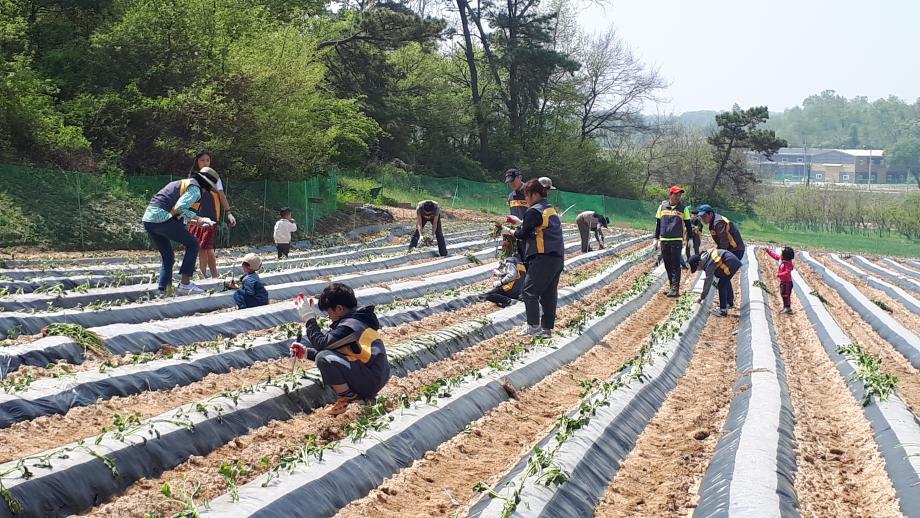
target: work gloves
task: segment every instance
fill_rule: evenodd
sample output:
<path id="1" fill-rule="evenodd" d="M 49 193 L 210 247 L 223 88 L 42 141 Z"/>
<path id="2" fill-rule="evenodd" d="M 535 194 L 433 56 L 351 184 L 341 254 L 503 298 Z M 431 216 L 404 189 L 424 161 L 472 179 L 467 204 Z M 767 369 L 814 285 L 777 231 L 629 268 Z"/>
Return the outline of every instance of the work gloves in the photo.
<path id="1" fill-rule="evenodd" d="M 303 293 L 302 293 L 295 298 L 294 305 L 302 322 L 306 322 L 312 319 L 318 319 L 326 315 L 323 311 L 319 309 L 318 302 L 312 298 L 307 299 Z"/>
<path id="2" fill-rule="evenodd" d="M 209 218 L 205 217 L 198 217 L 196 223 L 198 226 L 205 227 L 212 226 L 216 223 L 215 222 Z"/>
<path id="3" fill-rule="evenodd" d="M 300 359 L 306 358 L 311 361 L 315 361 L 317 353 L 317 349 L 306 347 L 302 344 L 298 342 L 293 342 L 290 349 L 291 353 L 291 356 Z"/>
<path id="4" fill-rule="evenodd" d="M 522 224 L 522 220 L 516 216 L 510 215 L 506 217 L 506 223 L 518 226 Z"/>
<path id="5" fill-rule="evenodd" d="M 233 213 L 228 213 L 227 215 L 227 219 L 228 223 L 231 228 L 235 227 L 237 223 L 235 217 L 231 214 Z"/>

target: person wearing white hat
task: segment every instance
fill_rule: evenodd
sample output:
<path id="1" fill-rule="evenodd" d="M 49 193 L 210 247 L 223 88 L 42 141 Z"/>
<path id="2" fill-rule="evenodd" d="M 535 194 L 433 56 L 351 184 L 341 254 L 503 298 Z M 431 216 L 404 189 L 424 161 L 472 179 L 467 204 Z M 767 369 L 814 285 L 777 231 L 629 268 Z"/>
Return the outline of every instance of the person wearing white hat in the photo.
<path id="1" fill-rule="evenodd" d="M 239 284 L 234 283 L 231 287 L 237 286 L 237 290 L 234 294 L 234 299 L 239 309 L 243 309 L 267 305 L 269 300 L 267 291 L 258 274 L 258 270 L 261 268 L 262 260 L 256 253 L 249 253 L 243 257 L 241 266 L 244 273 L 240 279 Z"/>
<path id="2" fill-rule="evenodd" d="M 553 185 L 552 181 L 549 177 L 543 176 L 538 179 L 539 183 L 549 190 L 558 190 Z"/>
<path id="3" fill-rule="evenodd" d="M 216 224 L 210 218 L 198 216 L 195 211 L 195 207 L 201 197 L 202 191 L 209 193 L 215 188 L 220 176 L 212 169 L 206 166 L 190 178 L 170 182 L 152 197 L 142 219 L 144 227 L 152 244 L 157 248 L 161 256 L 161 267 L 158 283 L 159 292 L 164 293 L 171 284 L 175 260 L 172 242 L 178 242 L 186 248 L 179 272 L 182 279 L 176 290 L 180 294 L 197 294 L 205 291 L 191 282 L 191 277 L 194 273 L 199 249 L 199 242 L 186 228 L 187 223 L 205 226 Z"/>

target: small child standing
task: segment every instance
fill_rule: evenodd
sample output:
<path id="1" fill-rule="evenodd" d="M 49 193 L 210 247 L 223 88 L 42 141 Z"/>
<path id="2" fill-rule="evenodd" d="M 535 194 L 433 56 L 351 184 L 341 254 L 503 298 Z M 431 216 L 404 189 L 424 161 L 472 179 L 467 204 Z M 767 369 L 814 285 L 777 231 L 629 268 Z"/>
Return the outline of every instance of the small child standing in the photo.
<path id="1" fill-rule="evenodd" d="M 515 254 L 506 258 L 504 262 L 503 271 L 493 270 L 493 276 L 497 276 L 501 275 L 501 277 L 493 283 L 493 289 L 483 295 L 484 300 L 492 302 L 500 307 L 506 307 L 520 299 L 526 269 L 523 263 Z"/>
<path id="2" fill-rule="evenodd" d="M 288 258 L 291 244 L 291 234 L 297 231 L 297 226 L 292 216 L 292 210 L 287 207 L 282 207 L 279 212 L 280 218 L 275 225 L 273 235 L 277 250 L 278 260 L 283 257 Z"/>
<path id="3" fill-rule="evenodd" d="M 791 303 L 791 296 L 793 287 L 792 274 L 794 267 L 794 250 L 789 247 L 784 247 L 779 254 L 769 247 L 765 249 L 767 254 L 775 260 L 781 261 L 777 273 L 780 283 L 780 291 L 783 302 L 783 307 L 781 314 L 792 314 Z"/>
<path id="4" fill-rule="evenodd" d="M 234 283 L 230 286 L 238 288 L 234 294 L 234 299 L 239 309 L 243 309 L 248 308 L 267 305 L 269 300 L 267 291 L 258 274 L 262 262 L 260 257 L 252 252 L 243 257 L 242 267 L 244 274 L 240 279 L 239 284 Z"/>

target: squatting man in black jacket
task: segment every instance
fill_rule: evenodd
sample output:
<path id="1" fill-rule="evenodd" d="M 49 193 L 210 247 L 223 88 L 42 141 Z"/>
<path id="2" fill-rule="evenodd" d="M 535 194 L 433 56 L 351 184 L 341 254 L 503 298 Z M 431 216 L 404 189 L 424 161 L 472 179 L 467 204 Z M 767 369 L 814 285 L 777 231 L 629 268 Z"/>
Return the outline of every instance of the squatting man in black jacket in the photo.
<path id="1" fill-rule="evenodd" d="M 359 307 L 353 289 L 340 283 L 332 283 L 324 289 L 318 300 L 308 299 L 302 294 L 295 299 L 295 306 L 301 319 L 306 325 L 306 335 L 311 347 L 306 347 L 297 341 L 291 345 L 291 356 L 315 361 L 325 385 L 330 386 L 338 396 L 336 403 L 330 408 L 330 414 L 335 415 L 343 413 L 351 403 L 359 399 L 372 400 L 385 385 L 390 377 L 390 369 L 383 341 L 379 335 L 380 324 L 372 306 Z M 332 322 L 330 331 L 324 333 L 316 320 L 327 316 Z"/>

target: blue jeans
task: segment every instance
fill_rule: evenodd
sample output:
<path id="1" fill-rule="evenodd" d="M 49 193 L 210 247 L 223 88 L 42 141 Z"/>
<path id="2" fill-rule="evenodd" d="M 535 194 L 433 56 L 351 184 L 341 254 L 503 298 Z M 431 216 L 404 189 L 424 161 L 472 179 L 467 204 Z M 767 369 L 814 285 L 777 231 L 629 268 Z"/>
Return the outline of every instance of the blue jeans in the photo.
<path id="1" fill-rule="evenodd" d="M 161 256 L 161 268 L 158 283 L 159 290 L 164 290 L 171 284 L 175 259 L 171 241 L 175 241 L 185 246 L 185 252 L 179 273 L 190 276 L 194 274 L 199 250 L 199 244 L 197 240 L 185 227 L 181 222 L 175 219 L 171 219 L 165 222 L 159 223 L 144 222 L 144 227 L 152 243 L 158 250 Z"/>

